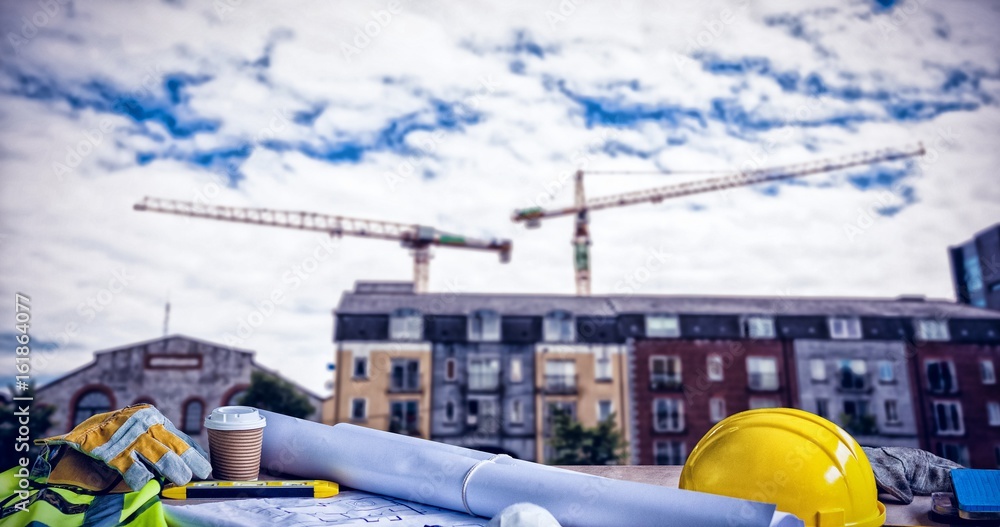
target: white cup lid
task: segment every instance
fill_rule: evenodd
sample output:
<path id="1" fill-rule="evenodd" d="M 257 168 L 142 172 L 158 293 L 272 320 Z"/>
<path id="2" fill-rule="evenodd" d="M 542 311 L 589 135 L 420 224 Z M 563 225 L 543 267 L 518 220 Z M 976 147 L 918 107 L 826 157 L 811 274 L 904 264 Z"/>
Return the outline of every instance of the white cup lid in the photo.
<path id="1" fill-rule="evenodd" d="M 209 429 L 218 430 L 245 430 L 262 428 L 266 426 L 266 418 L 260 415 L 257 409 L 249 406 L 224 406 L 215 409 L 204 421 L 204 426 Z"/>

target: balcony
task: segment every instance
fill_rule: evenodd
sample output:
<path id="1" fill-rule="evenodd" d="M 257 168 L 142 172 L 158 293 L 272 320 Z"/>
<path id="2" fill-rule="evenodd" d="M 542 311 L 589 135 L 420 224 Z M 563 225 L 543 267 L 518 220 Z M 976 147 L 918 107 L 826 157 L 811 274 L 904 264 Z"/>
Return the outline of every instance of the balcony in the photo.
<path id="1" fill-rule="evenodd" d="M 659 392 L 671 392 L 682 391 L 683 387 L 680 376 L 678 375 L 652 374 L 650 381 L 650 391 Z"/>
<path id="2" fill-rule="evenodd" d="M 573 394 L 577 393 L 577 374 L 548 374 L 543 377 L 545 382 L 544 387 L 545 392 L 549 394 Z"/>
<path id="3" fill-rule="evenodd" d="M 392 382 L 388 389 L 388 393 L 396 394 L 417 393 L 422 393 L 422 389 L 419 382 L 407 383 L 400 383 Z"/>
<path id="4" fill-rule="evenodd" d="M 471 392 L 496 392 L 499 388 L 499 374 L 494 372 L 495 373 L 474 374 L 470 374 L 468 378 L 468 390 Z"/>

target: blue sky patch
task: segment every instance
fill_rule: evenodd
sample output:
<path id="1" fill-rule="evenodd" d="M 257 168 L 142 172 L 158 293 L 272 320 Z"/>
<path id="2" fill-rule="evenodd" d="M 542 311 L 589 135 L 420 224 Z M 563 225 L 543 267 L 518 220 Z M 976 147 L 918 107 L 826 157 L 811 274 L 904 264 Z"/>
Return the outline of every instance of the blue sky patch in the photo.
<path id="1" fill-rule="evenodd" d="M 435 145 L 414 145 L 408 142 L 408 137 L 415 132 L 460 131 L 481 121 L 482 114 L 464 105 L 437 99 L 430 99 L 428 109 L 407 114 L 390 120 L 380 129 L 373 133 L 352 135 L 340 133 L 336 139 L 322 138 L 315 142 L 292 142 L 276 140 L 265 141 L 261 146 L 276 151 L 297 151 L 311 158 L 337 164 L 344 163 L 360 163 L 367 152 L 391 152 L 401 155 L 430 155 Z"/>

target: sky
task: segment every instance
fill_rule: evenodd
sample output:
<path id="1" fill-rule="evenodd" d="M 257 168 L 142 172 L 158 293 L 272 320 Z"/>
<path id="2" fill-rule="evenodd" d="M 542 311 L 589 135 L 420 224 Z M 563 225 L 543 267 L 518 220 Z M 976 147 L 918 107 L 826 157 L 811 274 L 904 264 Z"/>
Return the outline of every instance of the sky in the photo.
<path id="1" fill-rule="evenodd" d="M 570 218 L 552 219 L 532 231 L 509 220 L 515 208 L 572 204 L 572 173 L 578 169 L 661 172 L 643 176 L 592 174 L 585 179 L 588 196 L 595 197 L 707 177 L 682 171 L 742 170 L 810 161 L 923 142 L 926 156 L 760 186 L 592 213 L 593 293 L 896 297 L 907 293 L 954 299 L 946 250 L 1000 220 L 1000 150 L 1000 3 L 956 0 L 768 2 L 753 0 L 683 2 L 548 0 L 538 2 L 288 1 L 237 0 L 140 2 L 42 0 L 4 3 L 0 9 L 0 292 L 8 299 L 19 293 L 30 297 L 36 357 L 32 374 L 43 383 L 90 361 L 94 351 L 161 337 L 169 298 L 169 331 L 257 352 L 257 361 L 323 395 L 331 375 L 333 308 L 356 280 L 410 280 L 412 257 L 396 243 L 134 211 L 132 205 L 147 196 L 221 205 L 309 211 L 432 226 L 469 236 L 513 239 L 513 260 L 504 265 L 491 253 L 440 248 L 431 263 L 431 292 L 574 293 Z M 12 350 L 14 312 L 0 340 Z M 13 361 L 3 361 L 0 374 L 14 375 Z"/>

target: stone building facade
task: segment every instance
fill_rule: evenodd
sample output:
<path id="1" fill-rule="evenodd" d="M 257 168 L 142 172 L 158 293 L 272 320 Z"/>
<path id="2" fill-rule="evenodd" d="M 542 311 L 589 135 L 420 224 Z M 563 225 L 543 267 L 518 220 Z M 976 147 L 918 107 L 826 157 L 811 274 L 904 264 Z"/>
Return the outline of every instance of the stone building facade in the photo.
<path id="1" fill-rule="evenodd" d="M 50 434 L 64 433 L 92 415 L 138 403 L 148 403 L 155 406 L 180 429 L 207 447 L 207 435 L 203 426 L 204 417 L 216 407 L 235 404 L 237 399 L 249 387 L 252 371 L 262 371 L 279 376 L 254 361 L 254 353 L 180 335 L 166 337 L 96 352 L 92 362 L 39 388 L 36 395 L 37 403 L 53 405 L 56 409 Z M 310 419 L 319 421 L 323 403 L 322 398 L 300 387 L 300 392 L 307 396 L 315 410 Z"/>

